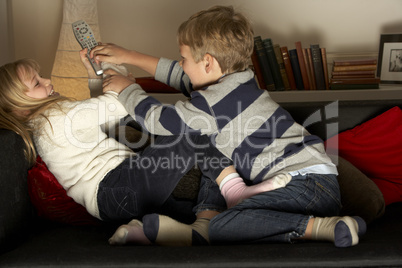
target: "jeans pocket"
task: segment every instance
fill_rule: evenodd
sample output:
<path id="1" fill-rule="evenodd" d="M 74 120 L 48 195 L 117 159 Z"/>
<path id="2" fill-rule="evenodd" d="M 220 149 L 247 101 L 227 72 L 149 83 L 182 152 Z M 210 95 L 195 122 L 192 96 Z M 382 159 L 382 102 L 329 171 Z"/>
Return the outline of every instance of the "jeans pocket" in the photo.
<path id="1" fill-rule="evenodd" d="M 137 198 L 137 194 L 131 189 L 126 187 L 106 188 L 106 187 L 102 189 L 99 201 L 99 206 L 102 219 L 107 220 L 128 220 L 138 216 Z"/>
<path id="2" fill-rule="evenodd" d="M 336 176 L 334 176 L 335 182 L 331 176 L 333 175 L 319 175 L 315 174 L 310 176 L 315 177 L 311 180 L 314 182 L 314 195 L 311 199 L 311 201 L 307 208 L 313 215 L 320 216 L 333 216 L 338 214 L 341 208 L 341 202 L 340 197 L 339 186 L 337 185 Z"/>

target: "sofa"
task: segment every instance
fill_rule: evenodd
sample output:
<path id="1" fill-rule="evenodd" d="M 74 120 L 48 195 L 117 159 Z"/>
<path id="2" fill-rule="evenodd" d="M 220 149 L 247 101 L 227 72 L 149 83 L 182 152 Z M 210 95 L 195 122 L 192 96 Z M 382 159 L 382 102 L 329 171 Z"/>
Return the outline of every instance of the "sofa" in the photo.
<path id="1" fill-rule="evenodd" d="M 85 224 L 79 225 L 52 221 L 39 216 L 31 200 L 27 183 L 28 166 L 24 158 L 22 139 L 14 133 L 7 130 L 0 130 L 1 165 L 0 174 L 0 239 L 1 244 L 0 267 L 159 267 L 402 267 L 402 204 L 398 202 L 386 204 L 380 190 L 369 179 L 363 182 L 356 178 L 362 175 L 359 169 L 341 171 L 343 179 L 347 181 L 346 186 L 341 185 L 342 201 L 346 211 L 364 217 L 368 223 L 367 232 L 361 239 L 357 246 L 346 248 L 336 248 L 332 243 L 311 241 L 288 244 L 263 244 L 219 245 L 184 247 L 138 246 L 109 246 L 108 240 L 118 224 L 104 223 Z M 310 132 L 319 136 L 325 141 L 368 121 L 396 106 L 402 108 L 402 99 L 394 100 L 347 101 L 305 103 L 301 102 L 281 103 L 299 123 L 305 125 Z M 338 165 L 345 162 L 352 167 L 355 166 L 335 153 L 334 160 Z M 362 185 L 368 182 L 369 187 Z"/>

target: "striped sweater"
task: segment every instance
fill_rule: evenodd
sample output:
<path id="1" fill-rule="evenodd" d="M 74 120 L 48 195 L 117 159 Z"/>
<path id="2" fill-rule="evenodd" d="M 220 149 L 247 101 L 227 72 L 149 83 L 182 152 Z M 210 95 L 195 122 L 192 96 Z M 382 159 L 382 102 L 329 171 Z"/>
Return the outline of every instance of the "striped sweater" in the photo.
<path id="1" fill-rule="evenodd" d="M 252 71 L 248 70 L 227 75 L 220 79 L 217 83 L 200 90 L 192 91 L 191 83 L 177 62 L 161 58 L 157 67 L 155 78 L 160 81 L 178 89 L 191 97 L 188 101 L 180 101 L 173 105 L 164 105 L 155 99 L 149 96 L 136 84 L 130 85 L 119 95 L 119 99 L 133 118 L 151 133 L 159 135 L 178 135 L 184 132 L 194 132 L 209 135 L 217 148 L 225 155 L 233 160 L 236 169 L 243 178 L 257 183 L 279 174 L 292 174 L 297 172 L 331 174 L 337 174 L 336 168 L 327 155 L 322 141 L 319 137 L 312 135 L 303 127 L 294 121 L 289 113 L 271 99 L 268 92 L 258 88 Z"/>

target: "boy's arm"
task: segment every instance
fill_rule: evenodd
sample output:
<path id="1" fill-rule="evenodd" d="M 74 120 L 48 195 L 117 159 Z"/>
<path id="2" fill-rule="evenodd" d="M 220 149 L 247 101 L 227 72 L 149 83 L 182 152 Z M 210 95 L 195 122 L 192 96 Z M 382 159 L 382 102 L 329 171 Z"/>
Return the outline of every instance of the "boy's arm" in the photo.
<path id="1" fill-rule="evenodd" d="M 211 112 L 212 111 L 205 100 L 202 96 L 198 96 L 190 101 L 180 101 L 173 105 L 164 105 L 154 98 L 147 95 L 145 91 L 137 84 L 132 84 L 119 94 L 118 98 L 130 115 L 145 129 L 151 134 L 160 135 L 179 135 L 184 133 L 201 134 L 215 134 L 218 130 L 217 123 Z"/>
<path id="2" fill-rule="evenodd" d="M 95 58 L 96 62 L 108 62 L 118 64 L 129 64 L 140 68 L 147 72 L 153 76 L 155 76 L 156 67 L 158 63 L 159 58 L 138 52 L 134 50 L 129 50 L 111 43 L 101 44 L 91 50 L 90 55 Z"/>
<path id="3" fill-rule="evenodd" d="M 190 97 L 190 95 L 193 90 L 192 85 L 188 76 L 184 72 L 182 68 L 179 63 L 179 62 L 172 60 L 164 58 L 160 58 L 156 68 L 155 79 L 176 89 L 182 92 L 185 96 Z"/>

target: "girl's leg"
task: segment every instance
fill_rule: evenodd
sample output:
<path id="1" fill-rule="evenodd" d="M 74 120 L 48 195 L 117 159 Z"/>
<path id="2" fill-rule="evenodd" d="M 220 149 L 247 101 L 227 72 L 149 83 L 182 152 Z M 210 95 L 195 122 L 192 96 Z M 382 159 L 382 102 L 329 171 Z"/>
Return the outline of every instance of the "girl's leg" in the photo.
<path id="1" fill-rule="evenodd" d="M 179 181 L 195 163 L 194 148 L 186 139 L 176 136 L 161 136 L 156 139 L 154 144 L 146 148 L 142 153 L 131 159 L 127 159 L 120 165 L 109 173 L 102 181 L 99 185 L 98 196 L 98 205 L 101 218 L 106 221 L 120 220 L 130 220 L 134 218 L 141 218 L 146 214 L 155 212 L 161 207 L 171 194 Z"/>
<path id="2" fill-rule="evenodd" d="M 220 213 L 216 211 L 203 211 L 197 215 L 196 221 L 192 224 L 188 225 L 177 221 L 165 215 L 152 214 L 144 216 L 144 224 L 138 220 L 131 220 L 128 224 L 120 226 L 109 240 L 110 245 L 121 245 L 130 244 L 145 245 L 176 246 L 209 245 L 208 234 L 209 220 Z"/>
<path id="3" fill-rule="evenodd" d="M 111 244 L 116 244 L 120 245 L 130 243 L 144 245 L 153 244 L 165 246 L 180 246 L 203 245 L 209 244 L 209 238 L 208 231 L 210 219 L 217 215 L 226 208 L 225 200 L 221 196 L 217 185 L 208 178 L 202 175 L 200 189 L 198 196 L 197 206 L 194 209 L 197 215 L 196 221 L 191 224 L 185 224 L 165 215 L 153 214 L 145 215 L 142 222 L 135 220 L 131 221 L 129 224 L 120 226 L 108 242 Z"/>
<path id="4" fill-rule="evenodd" d="M 204 245 L 209 244 L 209 236 L 208 232 L 210 219 L 226 209 L 226 203 L 220 192 L 218 187 L 215 182 L 203 175 L 201 178 L 200 188 L 197 200 L 197 204 L 194 210 L 197 217 L 194 223 L 187 225 L 173 219 L 167 216 L 154 214 L 145 216 L 143 220 L 146 236 L 152 241 L 159 245 L 179 246 Z"/>

